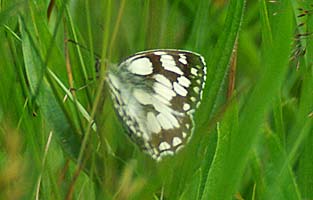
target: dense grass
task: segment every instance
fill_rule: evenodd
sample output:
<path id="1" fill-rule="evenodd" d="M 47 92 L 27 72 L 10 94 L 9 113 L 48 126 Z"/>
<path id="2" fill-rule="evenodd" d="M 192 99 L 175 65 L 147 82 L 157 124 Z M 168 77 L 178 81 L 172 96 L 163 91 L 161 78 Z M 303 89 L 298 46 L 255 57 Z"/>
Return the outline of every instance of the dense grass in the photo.
<path id="1" fill-rule="evenodd" d="M 114 1 L 110 0 L 64 1 L 13 1 L 5 0 L 0 2 L 0 41 L 0 199 L 218 199 L 313 199 L 313 136 L 312 132 L 313 78 L 312 68 L 313 50 L 312 38 L 313 20 L 310 1 L 281 0 L 273 1 L 260 0 L 256 1 L 232 0 L 226 2 L 215 0 L 178 0 L 172 1 L 160 0 Z M 202 103 L 195 117 L 196 127 L 192 140 L 179 154 L 157 163 L 141 151 L 130 141 L 113 110 L 104 79 L 105 69 L 136 52 L 155 48 L 186 49 L 200 53 L 205 57 L 208 67 L 207 80 Z M 234 91 L 230 85 L 233 77 L 236 78 Z M 95 66 L 101 66 L 98 73 Z"/>

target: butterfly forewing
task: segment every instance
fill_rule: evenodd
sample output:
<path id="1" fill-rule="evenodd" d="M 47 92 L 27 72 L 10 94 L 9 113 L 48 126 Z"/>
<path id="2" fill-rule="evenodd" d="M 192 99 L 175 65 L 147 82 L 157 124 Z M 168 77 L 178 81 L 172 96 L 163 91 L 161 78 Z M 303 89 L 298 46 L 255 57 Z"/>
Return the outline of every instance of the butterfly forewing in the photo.
<path id="1" fill-rule="evenodd" d="M 110 68 L 108 75 L 108 81 L 116 110 L 128 132 L 129 136 L 144 150 L 150 154 L 155 159 L 160 160 L 163 156 L 173 154 L 186 144 L 193 132 L 194 121 L 193 116 L 195 109 L 199 106 L 201 99 L 206 77 L 206 66 L 203 58 L 198 54 L 192 52 L 181 50 L 152 50 L 138 53 L 128 58 L 118 66 Z"/>

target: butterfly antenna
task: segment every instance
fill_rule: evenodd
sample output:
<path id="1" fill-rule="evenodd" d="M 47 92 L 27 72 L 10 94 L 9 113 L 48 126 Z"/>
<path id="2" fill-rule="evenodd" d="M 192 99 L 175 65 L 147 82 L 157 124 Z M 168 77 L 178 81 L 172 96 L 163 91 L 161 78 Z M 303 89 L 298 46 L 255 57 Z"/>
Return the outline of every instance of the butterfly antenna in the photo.
<path id="1" fill-rule="evenodd" d="M 90 82 L 85 85 L 82 86 L 76 89 L 77 88 L 69 88 L 70 93 L 72 93 L 74 91 L 78 91 L 82 90 L 86 88 L 90 85 L 95 83 L 95 80 L 91 80 Z M 66 94 L 63 99 L 63 103 L 64 102 L 68 99 L 68 95 Z"/>
<path id="2" fill-rule="evenodd" d="M 83 45 L 82 45 L 74 40 L 70 39 L 68 39 L 67 42 L 70 42 L 76 45 L 77 45 L 83 49 L 90 52 L 90 49 Z M 93 52 L 93 53 L 95 57 L 95 58 L 100 60 L 101 58 L 101 56 L 97 53 Z"/>

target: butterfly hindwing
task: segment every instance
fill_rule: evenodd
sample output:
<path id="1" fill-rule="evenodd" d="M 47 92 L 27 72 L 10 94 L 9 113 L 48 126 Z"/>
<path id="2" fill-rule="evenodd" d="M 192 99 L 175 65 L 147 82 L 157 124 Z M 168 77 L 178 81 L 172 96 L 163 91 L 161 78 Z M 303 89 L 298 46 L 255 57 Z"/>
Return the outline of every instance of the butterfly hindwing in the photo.
<path id="1" fill-rule="evenodd" d="M 198 54 L 192 52 L 181 50 L 152 50 L 138 53 L 128 58 L 115 68 L 110 69 L 108 73 L 108 81 L 116 110 L 127 129 L 130 136 L 142 149 L 146 151 L 155 159 L 159 160 L 165 155 L 173 154 L 187 143 L 193 131 L 193 115 L 195 110 L 200 104 L 206 76 L 206 66 L 203 58 Z"/>

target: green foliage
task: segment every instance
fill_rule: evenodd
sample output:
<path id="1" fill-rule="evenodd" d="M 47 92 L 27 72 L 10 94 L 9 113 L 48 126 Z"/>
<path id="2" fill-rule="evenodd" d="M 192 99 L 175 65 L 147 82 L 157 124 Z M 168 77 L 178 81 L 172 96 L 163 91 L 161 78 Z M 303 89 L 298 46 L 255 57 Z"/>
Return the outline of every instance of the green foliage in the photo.
<path id="1" fill-rule="evenodd" d="M 13 1 L 3 0 L 0 6 L 0 86 L 0 199 L 190 199 L 311 199 L 313 195 L 313 150 L 312 146 L 313 76 L 312 66 L 313 52 L 313 9 L 309 1 L 230 0 L 226 2 L 215 0 L 179 0 L 169 1 L 165 0 L 101 1 L 90 0 L 70 1 Z M 195 118 L 196 128 L 190 143 L 174 157 L 169 157 L 158 163 L 142 152 L 130 141 L 114 112 L 105 83 L 105 70 L 135 52 L 155 48 L 187 49 L 202 54 L 207 61 L 208 71 L 203 100 Z M 237 65 L 235 91 L 230 90 L 230 81 L 234 74 L 230 71 Z M 98 73 L 94 67 L 100 66 Z"/>

